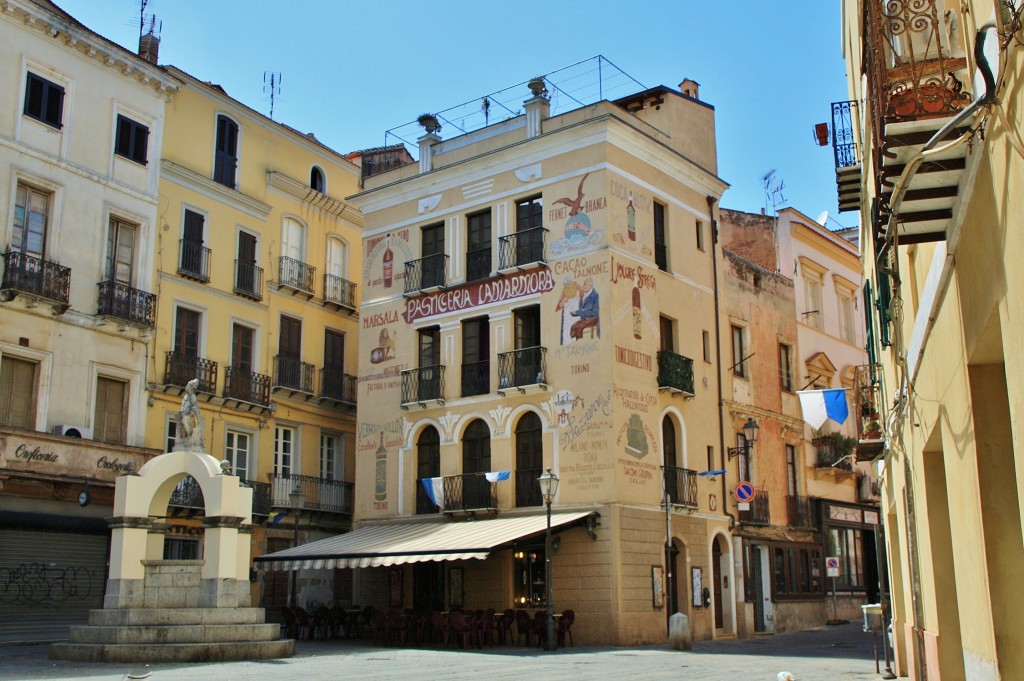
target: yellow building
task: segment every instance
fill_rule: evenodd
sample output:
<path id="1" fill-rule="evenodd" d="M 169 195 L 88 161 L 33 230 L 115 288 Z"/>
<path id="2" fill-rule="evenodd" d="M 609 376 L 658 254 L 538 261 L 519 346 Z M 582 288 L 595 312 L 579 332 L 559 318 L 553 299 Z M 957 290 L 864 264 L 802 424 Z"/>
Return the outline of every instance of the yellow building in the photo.
<path id="1" fill-rule="evenodd" d="M 1024 470 L 1014 454 L 1020 438 L 1016 417 L 1024 404 L 1019 333 L 1024 303 L 1020 269 L 1024 152 L 1022 141 L 1020 3 L 927 0 L 917 3 L 882 3 L 845 0 L 843 6 L 843 49 L 849 65 L 850 100 L 833 105 L 834 134 L 841 207 L 860 211 L 870 352 L 881 366 L 876 378 L 879 417 L 884 428 L 884 450 L 864 435 L 863 449 L 883 473 L 882 504 L 890 569 L 891 611 L 897 673 L 914 678 L 981 681 L 1024 678 L 1024 631 L 1018 618 L 1024 602 L 1020 587 L 1024 564 L 1021 526 Z"/>
<path id="2" fill-rule="evenodd" d="M 169 66 L 166 70 L 184 84 L 179 98 L 169 107 L 161 169 L 159 221 L 154 250 L 157 329 L 149 358 L 147 445 L 169 452 L 176 433 L 176 416 L 187 381 L 198 378 L 207 452 L 231 463 L 231 470 L 254 488 L 253 556 L 292 545 L 297 520 L 291 495 L 296 488 L 303 493 L 299 542 L 349 529 L 353 505 L 358 287 L 354 282 L 362 272 L 361 215 L 344 197 L 359 190 L 359 168 L 317 140 L 253 111 L 227 95 L 222 89 Z M 187 478 L 172 497 L 165 556 L 186 558 L 200 555 L 201 519 L 187 519 L 203 508 L 197 487 Z M 305 603 L 330 601 L 334 576 L 309 570 L 298 577 L 298 597 Z M 289 597 L 288 575 L 270 572 L 261 578 L 263 605 L 285 604 Z M 257 584 L 254 603 L 262 598 Z"/>

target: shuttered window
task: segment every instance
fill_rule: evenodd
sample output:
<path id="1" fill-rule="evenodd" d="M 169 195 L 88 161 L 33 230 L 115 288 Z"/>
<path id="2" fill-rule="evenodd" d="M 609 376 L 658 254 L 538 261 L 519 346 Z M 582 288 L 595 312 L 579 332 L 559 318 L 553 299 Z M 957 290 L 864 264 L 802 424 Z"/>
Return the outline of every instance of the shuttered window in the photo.
<path id="1" fill-rule="evenodd" d="M 234 189 L 237 163 L 238 124 L 221 114 L 217 119 L 216 148 L 215 156 L 214 181 Z"/>
<path id="2" fill-rule="evenodd" d="M 111 217 L 108 233 L 105 273 L 107 280 L 111 280 L 128 285 L 132 284 L 134 244 L 137 226 Z"/>
<path id="3" fill-rule="evenodd" d="M 343 333 L 327 329 L 325 332 L 324 357 L 324 367 L 330 369 L 342 370 L 344 366 L 344 341 L 345 337 Z"/>
<path id="4" fill-rule="evenodd" d="M 282 315 L 281 317 L 279 347 L 279 356 L 297 360 L 301 358 L 301 342 L 302 322 L 298 319 Z"/>
<path id="5" fill-rule="evenodd" d="M 176 312 L 176 317 L 174 333 L 174 352 L 181 357 L 195 358 L 199 356 L 199 341 L 200 313 L 180 306 Z"/>
<path id="6" fill-rule="evenodd" d="M 124 116 L 118 114 L 116 134 L 115 153 L 143 165 L 147 164 L 147 153 L 149 129 L 148 127 Z"/>
<path id="7" fill-rule="evenodd" d="M 247 380 L 249 375 L 253 370 L 253 340 L 254 334 L 252 328 L 237 323 L 233 325 L 232 350 L 232 368 L 239 373 L 239 376 Z"/>
<path id="8" fill-rule="evenodd" d="M 16 251 L 37 257 L 42 257 L 45 252 L 45 248 L 50 200 L 51 195 L 46 192 L 18 183 L 16 193 L 15 209 L 13 225 L 13 237 L 10 250 Z"/>
<path id="9" fill-rule="evenodd" d="M 24 107 L 24 114 L 58 129 L 62 128 L 62 112 L 65 89 L 60 85 L 32 73 L 27 73 L 27 80 Z"/>
<path id="10" fill-rule="evenodd" d="M 0 360 L 0 425 L 31 429 L 35 427 L 35 388 L 37 363 L 4 355 Z"/>
<path id="11" fill-rule="evenodd" d="M 124 443 L 126 438 L 127 406 L 128 382 L 100 376 L 97 380 L 96 395 L 96 403 L 94 423 L 94 435 L 96 440 L 115 443 Z"/>

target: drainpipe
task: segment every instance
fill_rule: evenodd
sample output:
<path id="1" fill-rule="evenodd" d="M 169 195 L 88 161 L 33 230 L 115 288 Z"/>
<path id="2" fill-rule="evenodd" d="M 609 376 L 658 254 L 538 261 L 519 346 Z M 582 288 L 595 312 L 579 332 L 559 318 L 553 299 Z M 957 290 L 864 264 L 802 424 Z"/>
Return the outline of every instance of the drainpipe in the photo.
<path id="1" fill-rule="evenodd" d="M 725 444 L 725 436 L 723 387 L 721 355 L 721 334 L 719 280 L 717 263 L 718 225 L 714 215 L 714 207 L 717 201 L 715 197 L 708 195 L 706 199 L 709 211 L 712 240 L 712 255 L 714 287 L 715 332 L 716 342 L 716 364 L 718 399 L 718 408 L 721 463 L 722 470 L 727 470 L 727 452 Z M 727 474 L 723 474 L 721 482 L 722 494 L 722 511 L 729 519 L 729 530 L 734 529 L 736 522 L 736 517 L 728 511 L 727 480 Z"/>

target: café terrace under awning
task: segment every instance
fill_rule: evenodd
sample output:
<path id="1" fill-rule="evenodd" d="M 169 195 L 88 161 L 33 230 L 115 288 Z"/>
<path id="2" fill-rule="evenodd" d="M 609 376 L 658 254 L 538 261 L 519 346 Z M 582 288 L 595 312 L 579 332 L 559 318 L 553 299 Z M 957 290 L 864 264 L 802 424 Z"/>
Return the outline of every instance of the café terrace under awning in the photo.
<path id="1" fill-rule="evenodd" d="M 543 535 L 546 529 L 546 515 L 536 515 L 450 522 L 391 524 L 366 526 L 350 532 L 254 558 L 257 569 L 265 570 L 330 569 L 371 567 L 430 561 L 485 559 L 494 551 L 506 548 L 515 542 Z M 596 511 L 552 512 L 551 521 L 552 529 L 580 523 L 589 516 L 597 516 Z"/>

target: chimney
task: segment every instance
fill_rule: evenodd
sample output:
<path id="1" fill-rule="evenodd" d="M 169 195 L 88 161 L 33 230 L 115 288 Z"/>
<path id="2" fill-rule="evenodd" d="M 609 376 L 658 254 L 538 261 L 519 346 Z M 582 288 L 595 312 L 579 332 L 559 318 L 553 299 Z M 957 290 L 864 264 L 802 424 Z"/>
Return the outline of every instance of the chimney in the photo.
<path id="1" fill-rule="evenodd" d="M 437 143 L 442 142 L 442 137 L 431 130 L 418 139 L 419 147 L 419 169 L 422 174 L 432 170 L 432 146 Z"/>
<path id="2" fill-rule="evenodd" d="M 160 39 L 158 35 L 157 22 L 155 15 L 150 18 L 150 27 L 148 31 L 145 35 L 140 36 L 138 53 L 141 58 L 157 66 L 159 53 Z"/>
<path id="3" fill-rule="evenodd" d="M 680 92 L 685 96 L 699 101 L 699 83 L 690 79 L 684 79 L 679 85 Z"/>
<path id="4" fill-rule="evenodd" d="M 528 85 L 534 96 L 524 102 L 524 107 L 526 114 L 526 124 L 527 138 L 532 138 L 540 135 L 542 131 L 541 122 L 550 116 L 550 100 L 544 78 L 540 77 L 531 80 Z"/>

